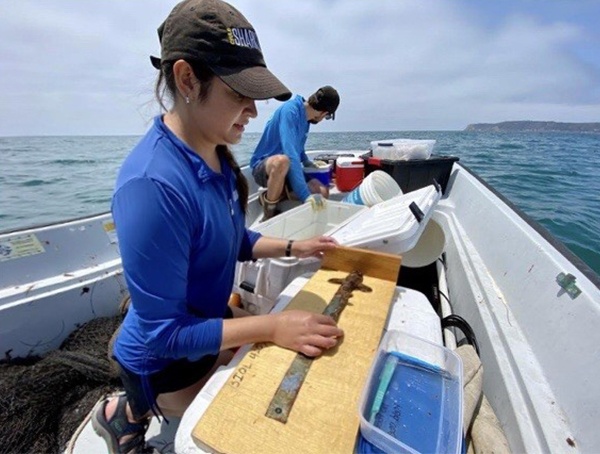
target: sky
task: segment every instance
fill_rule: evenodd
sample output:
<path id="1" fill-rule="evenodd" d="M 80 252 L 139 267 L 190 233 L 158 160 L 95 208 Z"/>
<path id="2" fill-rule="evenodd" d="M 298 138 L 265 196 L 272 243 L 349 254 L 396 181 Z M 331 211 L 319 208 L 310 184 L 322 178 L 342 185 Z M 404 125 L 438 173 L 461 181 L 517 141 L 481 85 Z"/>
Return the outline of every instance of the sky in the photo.
<path id="1" fill-rule="evenodd" d="M 307 97 L 322 85 L 333 85 L 342 97 L 335 121 L 324 122 L 310 131 L 372 131 L 461 130 L 471 123 L 529 120 L 572 122 L 599 122 L 600 114 L 600 0 L 285 0 L 230 0 L 255 27 L 268 67 L 295 93 Z M 161 55 L 156 29 L 177 2 L 168 0 L 3 0 L 0 4 L 0 136 L 59 135 L 142 135 L 160 110 L 154 98 L 155 69 L 149 64 L 149 55 Z M 256 102 L 259 114 L 246 130 L 260 133 L 279 101 Z"/>

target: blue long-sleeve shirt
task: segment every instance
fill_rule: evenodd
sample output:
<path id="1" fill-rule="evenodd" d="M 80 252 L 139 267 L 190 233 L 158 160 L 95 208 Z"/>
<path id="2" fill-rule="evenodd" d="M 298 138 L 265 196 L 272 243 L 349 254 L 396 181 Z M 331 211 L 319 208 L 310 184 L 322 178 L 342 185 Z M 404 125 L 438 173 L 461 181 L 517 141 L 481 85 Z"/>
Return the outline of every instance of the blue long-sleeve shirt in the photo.
<path id="1" fill-rule="evenodd" d="M 277 154 L 285 154 L 290 159 L 290 166 L 287 176 L 287 180 L 300 200 L 305 201 L 310 194 L 303 172 L 303 164 L 309 160 L 305 152 L 305 147 L 310 125 L 306 118 L 306 112 L 304 106 L 304 99 L 298 95 L 279 107 L 268 121 L 258 144 L 251 158 L 250 165 L 253 169 L 264 159 Z"/>
<path id="2" fill-rule="evenodd" d="M 251 260 L 252 248 L 261 235 L 247 230 L 236 187 L 234 174 L 225 160 L 221 159 L 222 174 L 212 171 L 202 159 L 165 126 L 161 117 L 157 117 L 151 129 L 126 159 L 119 173 L 112 203 L 112 208 L 126 280 L 131 297 L 131 303 L 114 347 L 114 353 L 119 362 L 135 373 L 146 375 L 160 370 L 175 359 L 186 358 L 194 361 L 205 355 L 219 353 L 222 337 L 222 324 L 233 283 L 236 260 Z"/>

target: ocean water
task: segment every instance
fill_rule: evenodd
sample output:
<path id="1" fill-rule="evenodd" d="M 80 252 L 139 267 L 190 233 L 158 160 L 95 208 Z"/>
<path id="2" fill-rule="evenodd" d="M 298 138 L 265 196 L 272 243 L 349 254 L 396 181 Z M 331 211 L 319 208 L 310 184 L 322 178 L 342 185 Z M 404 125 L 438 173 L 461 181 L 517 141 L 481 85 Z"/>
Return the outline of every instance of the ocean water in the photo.
<path id="1" fill-rule="evenodd" d="M 525 213 L 542 225 L 600 275 L 600 264 L 600 134 L 540 133 L 493 133 L 454 131 L 376 131 L 378 132 L 310 133 L 306 149 L 319 150 L 348 149 L 368 149 L 370 141 L 396 138 L 435 139 L 434 154 L 458 156 L 462 163 L 478 174 Z M 120 164 L 129 151 L 140 140 L 138 136 L 0 137 L 0 232 L 108 211 L 113 187 Z M 261 134 L 248 132 L 234 150 L 240 164 L 246 163 Z"/>

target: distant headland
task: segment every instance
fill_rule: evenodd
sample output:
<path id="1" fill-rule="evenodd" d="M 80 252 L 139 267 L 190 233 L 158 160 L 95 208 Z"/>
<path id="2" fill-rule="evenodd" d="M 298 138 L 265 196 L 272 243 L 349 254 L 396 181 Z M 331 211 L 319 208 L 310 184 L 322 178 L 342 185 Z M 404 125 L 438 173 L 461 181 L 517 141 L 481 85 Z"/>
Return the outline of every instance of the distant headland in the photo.
<path id="1" fill-rule="evenodd" d="M 465 131 L 500 132 L 557 132 L 590 133 L 600 133 L 600 123 L 569 123 L 549 121 L 507 121 L 498 123 L 483 123 L 469 124 L 465 129 Z"/>

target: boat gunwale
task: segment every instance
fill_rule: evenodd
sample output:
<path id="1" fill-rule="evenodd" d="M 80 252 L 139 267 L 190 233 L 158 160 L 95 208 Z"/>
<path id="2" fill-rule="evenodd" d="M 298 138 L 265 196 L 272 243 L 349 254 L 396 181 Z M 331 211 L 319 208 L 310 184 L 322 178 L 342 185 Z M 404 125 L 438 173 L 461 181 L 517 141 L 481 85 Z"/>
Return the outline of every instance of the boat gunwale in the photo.
<path id="1" fill-rule="evenodd" d="M 108 215 L 112 218 L 111 210 L 97 213 L 86 215 L 45 223 L 36 224 L 23 227 L 11 228 L 0 231 L 0 237 L 15 234 L 24 234 L 33 231 L 56 227 L 76 222 L 92 220 L 96 218 L 100 218 Z"/>
<path id="2" fill-rule="evenodd" d="M 532 218 L 500 192 L 488 183 L 476 172 L 462 163 L 454 163 L 465 170 L 494 195 L 500 199 L 504 203 L 529 226 L 535 230 L 539 234 L 559 253 L 564 257 L 594 284 L 600 291 L 600 275 L 594 271 L 591 267 L 567 247 L 559 238 L 554 235 L 537 221 Z M 449 187 L 448 193 L 450 192 L 453 179 L 451 175 L 448 185 Z"/>

